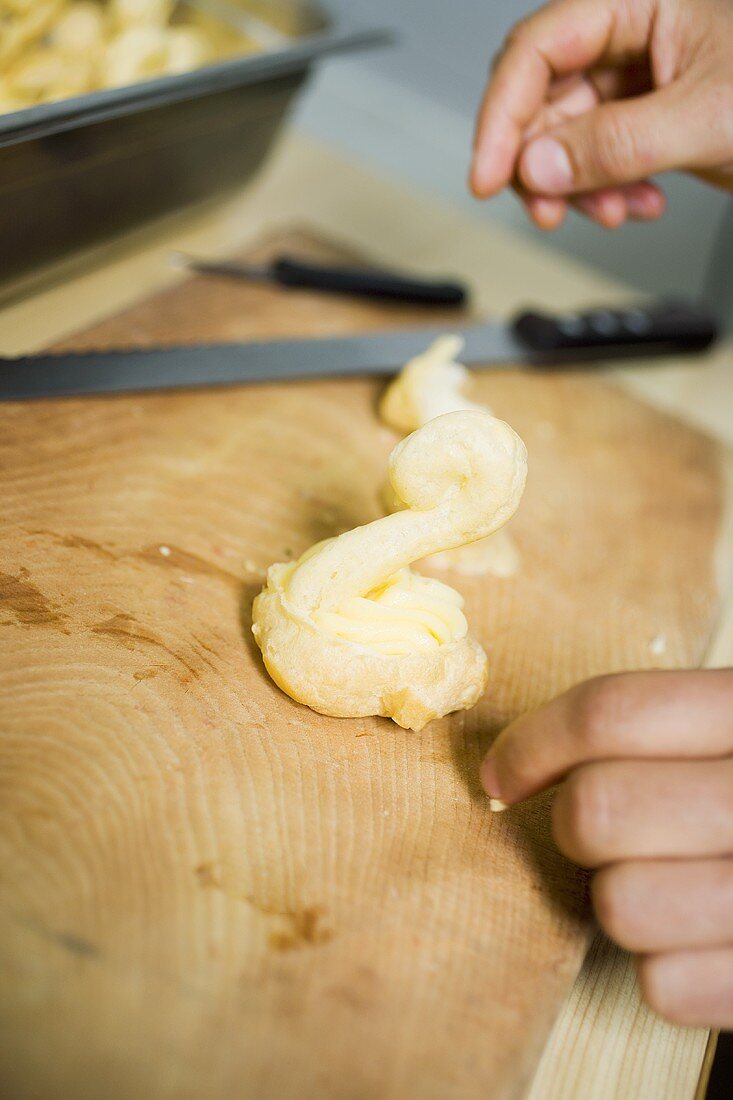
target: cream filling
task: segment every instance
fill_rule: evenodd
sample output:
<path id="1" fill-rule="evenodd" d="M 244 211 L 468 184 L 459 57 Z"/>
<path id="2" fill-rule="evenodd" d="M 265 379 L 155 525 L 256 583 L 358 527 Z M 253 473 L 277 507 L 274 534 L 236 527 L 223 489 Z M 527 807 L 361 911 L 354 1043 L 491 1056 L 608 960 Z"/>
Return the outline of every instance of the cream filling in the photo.
<path id="1" fill-rule="evenodd" d="M 469 628 L 463 612 L 464 600 L 458 592 L 436 579 L 422 576 L 404 567 L 364 595 L 349 597 L 335 609 L 315 609 L 307 616 L 318 629 L 348 642 L 364 646 L 383 655 L 396 656 L 433 650 L 466 637 Z M 277 567 L 278 575 L 274 580 L 280 586 L 286 601 L 291 580 L 296 570 L 319 547 L 313 547 L 296 562 Z"/>

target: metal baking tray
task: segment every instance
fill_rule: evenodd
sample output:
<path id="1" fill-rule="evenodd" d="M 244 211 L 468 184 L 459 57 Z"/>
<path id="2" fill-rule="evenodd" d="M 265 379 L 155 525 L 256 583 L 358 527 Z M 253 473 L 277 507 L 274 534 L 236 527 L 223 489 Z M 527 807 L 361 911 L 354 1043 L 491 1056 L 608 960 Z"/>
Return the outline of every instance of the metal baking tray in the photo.
<path id="1" fill-rule="evenodd" d="M 234 57 L 185 74 L 158 78 L 0 115 L 0 283 L 14 280 L 141 223 L 245 183 L 263 162 L 287 112 L 314 64 L 325 55 L 389 42 L 392 36 L 388 30 L 359 26 L 312 3 L 283 0 L 277 7 L 288 12 L 297 34 L 277 50 Z"/>

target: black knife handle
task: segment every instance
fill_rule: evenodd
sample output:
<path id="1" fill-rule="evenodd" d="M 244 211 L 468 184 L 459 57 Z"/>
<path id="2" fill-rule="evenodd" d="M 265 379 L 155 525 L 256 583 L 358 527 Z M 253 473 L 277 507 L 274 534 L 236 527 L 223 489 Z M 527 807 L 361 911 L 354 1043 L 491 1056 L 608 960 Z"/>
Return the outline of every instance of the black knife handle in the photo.
<path id="1" fill-rule="evenodd" d="M 719 334 L 716 319 L 702 306 L 686 301 L 668 300 L 631 308 L 595 309 L 580 313 L 552 315 L 531 311 L 521 313 L 512 322 L 512 331 L 524 345 L 541 360 L 598 359 L 637 357 L 665 353 L 696 353 L 709 347 Z"/>
<path id="2" fill-rule="evenodd" d="M 457 283 L 407 277 L 377 269 L 357 268 L 309 263 L 284 256 L 275 260 L 272 266 L 275 278 L 282 285 L 348 295 L 369 297 L 418 304 L 440 306 L 458 306 L 464 304 L 466 297 L 465 288 Z"/>

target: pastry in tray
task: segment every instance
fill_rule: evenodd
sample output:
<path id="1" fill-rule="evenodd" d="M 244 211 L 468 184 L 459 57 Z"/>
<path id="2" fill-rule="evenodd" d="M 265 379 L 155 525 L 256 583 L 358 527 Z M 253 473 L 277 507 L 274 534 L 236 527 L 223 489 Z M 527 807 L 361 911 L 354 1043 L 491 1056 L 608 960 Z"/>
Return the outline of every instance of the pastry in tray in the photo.
<path id="1" fill-rule="evenodd" d="M 191 71 L 232 55 L 256 52 L 259 44 L 239 31 L 227 26 L 189 4 L 175 0 L 0 0 L 0 109 L 1 113 L 158 77 Z"/>

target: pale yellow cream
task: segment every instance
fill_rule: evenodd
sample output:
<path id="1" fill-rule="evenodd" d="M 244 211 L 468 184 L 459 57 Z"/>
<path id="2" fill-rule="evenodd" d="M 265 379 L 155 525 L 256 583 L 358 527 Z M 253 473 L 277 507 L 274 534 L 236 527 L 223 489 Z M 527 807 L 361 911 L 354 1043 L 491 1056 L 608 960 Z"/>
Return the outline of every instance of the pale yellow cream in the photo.
<path id="1" fill-rule="evenodd" d="M 466 636 L 469 628 L 463 612 L 464 601 L 458 592 L 438 580 L 425 577 L 405 567 L 363 595 L 347 597 L 335 610 L 315 609 L 311 616 L 314 625 L 335 637 L 367 647 L 379 653 L 396 656 L 433 649 Z M 277 579 L 287 600 L 289 579 L 302 562 L 276 567 L 281 570 Z M 304 557 L 311 557 L 313 547 Z"/>

